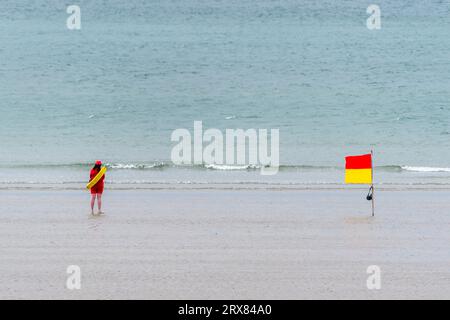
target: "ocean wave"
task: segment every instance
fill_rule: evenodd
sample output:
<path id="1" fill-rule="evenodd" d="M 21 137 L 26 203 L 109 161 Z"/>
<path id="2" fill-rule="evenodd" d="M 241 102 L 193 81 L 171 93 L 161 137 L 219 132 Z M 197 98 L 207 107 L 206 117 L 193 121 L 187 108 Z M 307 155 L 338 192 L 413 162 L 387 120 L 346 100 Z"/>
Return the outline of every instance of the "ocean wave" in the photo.
<path id="1" fill-rule="evenodd" d="M 406 171 L 421 172 L 450 172 L 450 168 L 442 167 L 422 167 L 406 166 L 402 166 L 401 168 Z"/>
<path id="2" fill-rule="evenodd" d="M 256 170 L 260 168 L 260 166 L 252 165 L 222 165 L 212 164 L 204 165 L 205 169 L 221 170 Z"/>
<path id="3" fill-rule="evenodd" d="M 54 164 L 50 163 L 32 164 L 24 164 L 0 165 L 0 168 L 13 169 L 81 169 L 92 168 L 94 163 L 88 162 L 83 163 L 79 163 L 66 163 Z M 125 169 L 158 169 L 170 166 L 164 162 L 156 161 L 157 162 L 147 163 L 144 162 L 140 163 L 139 162 L 133 163 L 106 163 L 105 166 L 109 169 L 118 169 L 116 170 Z"/>
<path id="4" fill-rule="evenodd" d="M 124 164 L 120 163 L 110 164 L 109 163 L 105 165 L 107 167 L 111 169 L 138 169 L 142 170 L 149 169 L 161 169 L 165 167 L 167 165 L 163 162 L 157 162 L 159 163 L 145 164 Z"/>
<path id="5" fill-rule="evenodd" d="M 170 160 L 164 161 L 156 161 L 150 162 L 109 162 L 104 165 L 111 170 L 168 170 L 172 169 L 185 170 L 206 170 L 229 171 L 256 171 L 262 167 L 259 165 L 238 165 L 216 164 L 193 164 L 179 165 L 173 164 Z M 399 165 L 383 165 L 374 167 L 376 171 L 381 172 L 393 173 L 410 172 L 437 173 L 450 173 L 450 167 L 415 166 Z M 7 169 L 59 169 L 86 170 L 92 167 L 93 163 L 84 163 L 38 164 L 22 164 L 0 165 L 0 168 Z M 344 171 L 344 165 L 340 166 L 299 164 L 284 164 L 279 166 L 279 171 L 284 172 L 340 172 Z"/>

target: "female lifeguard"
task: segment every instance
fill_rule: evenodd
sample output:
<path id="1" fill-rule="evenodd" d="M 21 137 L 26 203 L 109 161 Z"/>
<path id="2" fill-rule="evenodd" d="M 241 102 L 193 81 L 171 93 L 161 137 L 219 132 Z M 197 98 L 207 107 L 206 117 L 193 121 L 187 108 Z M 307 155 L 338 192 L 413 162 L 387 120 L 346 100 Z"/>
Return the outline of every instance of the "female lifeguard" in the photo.
<path id="1" fill-rule="evenodd" d="M 102 209 L 101 211 L 102 203 L 102 195 L 104 188 L 104 183 L 105 175 L 103 175 L 99 181 L 90 189 L 91 191 L 91 212 L 94 216 L 94 210 L 95 200 L 97 199 L 98 210 L 98 214 L 103 214 Z M 102 163 L 99 159 L 93 167 L 90 172 L 90 181 L 95 178 L 98 173 L 99 173 L 101 169 Z"/>

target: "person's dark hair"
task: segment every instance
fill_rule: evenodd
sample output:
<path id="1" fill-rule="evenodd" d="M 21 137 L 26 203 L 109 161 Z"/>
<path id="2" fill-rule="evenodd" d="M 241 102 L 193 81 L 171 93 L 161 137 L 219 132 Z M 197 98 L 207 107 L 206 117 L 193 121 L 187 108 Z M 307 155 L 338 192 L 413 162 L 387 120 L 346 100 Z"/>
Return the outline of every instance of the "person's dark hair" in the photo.
<path id="1" fill-rule="evenodd" d="M 98 164 L 94 165 L 93 169 L 97 171 L 98 173 L 101 169 L 101 165 L 96 165 Z"/>

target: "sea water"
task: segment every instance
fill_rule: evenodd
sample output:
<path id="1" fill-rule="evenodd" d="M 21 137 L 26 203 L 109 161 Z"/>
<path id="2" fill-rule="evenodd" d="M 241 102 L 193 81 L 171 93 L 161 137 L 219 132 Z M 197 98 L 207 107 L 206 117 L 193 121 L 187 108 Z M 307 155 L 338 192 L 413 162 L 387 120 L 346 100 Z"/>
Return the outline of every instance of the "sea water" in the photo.
<path id="1" fill-rule="evenodd" d="M 51 0 L 31 1 L 1 0 L 0 6 L 0 184 L 4 187 L 20 184 L 32 186 L 44 183 L 81 183 L 87 180 L 91 164 L 99 158 L 109 166 L 108 183 L 218 183 L 243 184 L 250 182 L 274 184 L 342 184 L 345 155 L 366 153 L 374 150 L 376 183 L 450 184 L 450 4 L 445 1 L 370 1 L 238 0 L 104 1 L 84 0 L 76 1 L 81 9 L 81 30 L 69 30 L 66 25 L 68 1 Z M 195 166 L 179 168 L 170 163 L 171 133 L 178 128 L 193 129 L 194 120 L 203 121 L 205 127 L 221 129 L 280 129 L 280 173 L 274 177 L 261 177 L 258 170 L 247 168 L 235 170 L 226 166 Z M 366 27 L 367 7 L 374 2 L 381 7 L 381 30 L 370 30 Z"/>

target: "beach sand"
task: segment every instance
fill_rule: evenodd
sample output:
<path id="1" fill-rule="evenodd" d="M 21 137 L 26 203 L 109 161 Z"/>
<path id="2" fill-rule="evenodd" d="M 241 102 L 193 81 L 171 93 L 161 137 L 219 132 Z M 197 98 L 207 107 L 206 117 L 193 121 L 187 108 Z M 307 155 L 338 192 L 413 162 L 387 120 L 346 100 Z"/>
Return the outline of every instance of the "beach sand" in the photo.
<path id="1" fill-rule="evenodd" d="M 450 299 L 450 190 L 385 190 L 376 192 L 376 217 L 370 217 L 370 202 L 365 200 L 366 190 L 188 190 L 108 190 L 104 197 L 106 215 L 92 217 L 89 208 L 89 194 L 73 190 L 1 190 L 0 239 L 0 298 L 5 299 L 305 299 L 410 299 L 425 298 Z M 377 264 L 381 269 L 381 290 L 368 290 L 366 268 Z M 79 265 L 82 273 L 80 290 L 67 290 L 68 265 Z"/>

